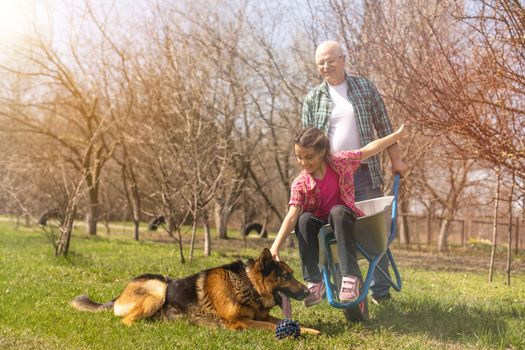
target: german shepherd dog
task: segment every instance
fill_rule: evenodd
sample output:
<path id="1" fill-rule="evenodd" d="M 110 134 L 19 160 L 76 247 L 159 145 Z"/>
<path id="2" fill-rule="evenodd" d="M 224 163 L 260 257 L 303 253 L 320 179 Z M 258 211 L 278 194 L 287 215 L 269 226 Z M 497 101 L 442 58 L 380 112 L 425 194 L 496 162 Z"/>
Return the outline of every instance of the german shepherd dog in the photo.
<path id="1" fill-rule="evenodd" d="M 174 279 L 160 275 L 146 274 L 137 277 L 131 281 L 117 298 L 103 304 L 92 301 L 87 295 L 81 295 L 72 300 L 71 305 L 78 310 L 95 312 L 113 309 L 115 315 L 123 317 L 122 322 L 127 325 L 133 324 L 136 320 L 153 317 L 171 320 L 180 315 L 187 315 L 198 323 L 218 325 L 231 329 L 256 328 L 274 330 L 279 319 L 270 315 L 270 310 L 276 305 L 282 306 L 282 299 L 279 293 L 298 300 L 304 299 L 309 293 L 308 289 L 293 277 L 293 271 L 286 263 L 274 261 L 269 250 L 265 248 L 257 259 L 249 259 L 246 264 L 239 260 L 229 264 L 209 269 L 181 279 Z M 320 334 L 318 330 L 301 327 L 301 333 Z"/>

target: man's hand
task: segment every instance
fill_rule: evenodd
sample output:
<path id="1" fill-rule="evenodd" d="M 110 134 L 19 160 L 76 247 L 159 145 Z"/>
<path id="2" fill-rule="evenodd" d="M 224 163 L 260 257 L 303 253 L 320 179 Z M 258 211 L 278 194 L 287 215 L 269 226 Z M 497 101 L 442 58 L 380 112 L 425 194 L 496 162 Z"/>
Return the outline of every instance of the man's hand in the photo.
<path id="1" fill-rule="evenodd" d="M 407 167 L 405 163 L 400 159 L 392 163 L 392 173 L 395 177 L 396 173 L 399 173 L 401 178 L 403 178 L 407 171 Z"/>
<path id="2" fill-rule="evenodd" d="M 395 177 L 396 173 L 400 173 L 400 177 L 404 177 L 405 174 L 406 176 L 407 168 L 406 164 L 402 161 L 401 157 L 401 153 L 399 147 L 400 146 L 396 143 L 386 149 L 389 155 L 392 166 L 392 173 Z M 402 126 L 397 132 L 401 132 L 403 128 Z"/>

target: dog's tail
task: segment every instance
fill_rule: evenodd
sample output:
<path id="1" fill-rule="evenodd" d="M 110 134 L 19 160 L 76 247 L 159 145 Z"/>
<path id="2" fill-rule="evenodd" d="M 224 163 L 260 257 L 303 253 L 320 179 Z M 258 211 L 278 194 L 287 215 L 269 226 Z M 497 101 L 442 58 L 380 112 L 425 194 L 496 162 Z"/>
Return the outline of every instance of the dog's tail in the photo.
<path id="1" fill-rule="evenodd" d="M 86 295 L 79 295 L 72 300 L 70 304 L 73 307 L 81 311 L 97 312 L 109 310 L 113 308 L 114 304 L 114 300 L 102 304 L 96 302 L 92 300 Z"/>

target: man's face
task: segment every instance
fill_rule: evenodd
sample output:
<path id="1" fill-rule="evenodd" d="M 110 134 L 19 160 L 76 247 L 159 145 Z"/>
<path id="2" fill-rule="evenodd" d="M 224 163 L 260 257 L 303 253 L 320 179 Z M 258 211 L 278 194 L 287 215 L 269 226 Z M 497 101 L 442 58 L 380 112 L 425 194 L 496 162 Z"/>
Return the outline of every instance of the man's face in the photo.
<path id="1" fill-rule="evenodd" d="M 320 50 L 317 53 L 315 59 L 318 70 L 321 76 L 331 85 L 338 85 L 344 83 L 344 66 L 345 60 L 343 55 L 340 49 L 336 48 L 332 48 L 328 47 L 328 48 Z"/>

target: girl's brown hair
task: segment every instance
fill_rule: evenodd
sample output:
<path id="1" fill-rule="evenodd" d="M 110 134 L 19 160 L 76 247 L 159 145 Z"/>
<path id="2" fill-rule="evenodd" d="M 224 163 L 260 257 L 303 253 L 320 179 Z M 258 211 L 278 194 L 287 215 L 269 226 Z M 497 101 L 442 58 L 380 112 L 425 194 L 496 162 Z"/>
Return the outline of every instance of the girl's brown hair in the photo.
<path id="1" fill-rule="evenodd" d="M 300 131 L 297 135 L 294 140 L 294 145 L 297 145 L 303 148 L 313 148 L 316 152 L 320 152 L 325 151 L 324 158 L 328 157 L 330 150 L 330 143 L 328 138 L 321 129 L 314 127 L 310 127 Z"/>

